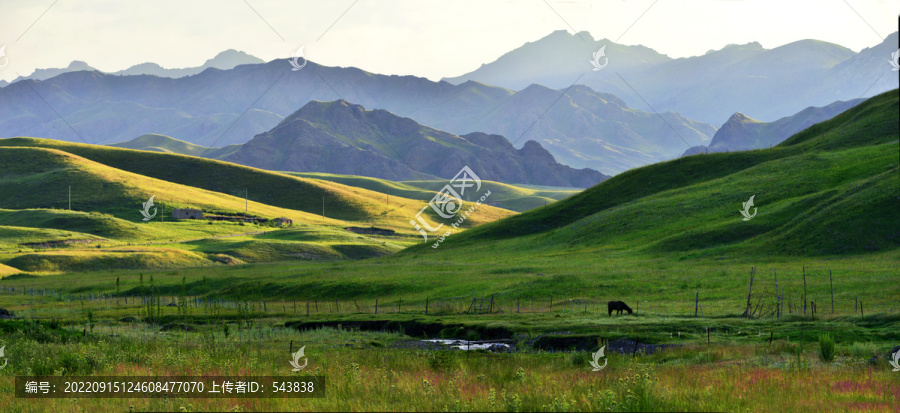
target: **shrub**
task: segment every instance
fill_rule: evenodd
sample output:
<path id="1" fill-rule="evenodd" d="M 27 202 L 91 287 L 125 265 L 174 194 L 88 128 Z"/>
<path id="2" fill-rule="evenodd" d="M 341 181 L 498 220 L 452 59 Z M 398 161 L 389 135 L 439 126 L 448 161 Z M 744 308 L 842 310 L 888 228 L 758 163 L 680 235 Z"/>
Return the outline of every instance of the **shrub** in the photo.
<path id="1" fill-rule="evenodd" d="M 481 337 L 480 333 L 476 330 L 469 329 L 468 331 L 467 329 L 465 336 L 465 340 L 470 341 L 477 341 L 481 339 Z"/>
<path id="2" fill-rule="evenodd" d="M 821 361 L 826 362 L 830 362 L 834 360 L 835 350 L 835 344 L 834 339 L 828 333 L 820 335 L 818 339 L 820 348 L 819 349 L 819 357 Z"/>
<path id="3" fill-rule="evenodd" d="M 850 353 L 853 357 L 862 358 L 870 358 L 878 352 L 877 346 L 872 343 L 852 343 L 850 349 Z"/>
<path id="4" fill-rule="evenodd" d="M 575 367 L 582 367 L 588 364 L 592 359 L 587 352 L 580 351 L 578 352 L 573 352 L 571 355 L 571 364 Z"/>

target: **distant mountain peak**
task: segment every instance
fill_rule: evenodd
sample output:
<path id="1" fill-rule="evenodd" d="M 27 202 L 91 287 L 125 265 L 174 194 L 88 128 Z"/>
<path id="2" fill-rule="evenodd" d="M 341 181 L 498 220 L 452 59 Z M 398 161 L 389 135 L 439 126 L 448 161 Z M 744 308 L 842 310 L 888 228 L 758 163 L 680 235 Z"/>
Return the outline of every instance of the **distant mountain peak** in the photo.
<path id="1" fill-rule="evenodd" d="M 720 49 L 711 49 L 704 54 L 706 55 L 727 50 L 733 50 L 756 51 L 763 51 L 767 50 L 758 42 L 754 41 L 749 43 L 741 44 L 732 43 L 725 46 Z"/>
<path id="2" fill-rule="evenodd" d="M 460 136 L 430 127 L 382 109 L 367 110 L 362 106 L 342 99 L 330 102 L 310 101 L 270 131 L 259 134 L 223 160 L 266 169 L 302 172 L 321 172 L 367 176 L 396 180 L 405 180 L 437 177 L 450 178 L 463 166 L 470 166 L 483 179 L 504 182 L 556 186 L 589 187 L 609 178 L 598 171 L 589 169 L 576 169 L 557 163 L 551 153 L 534 141 L 527 141 L 522 149 L 516 151 L 504 136 L 476 133 Z"/>
<path id="3" fill-rule="evenodd" d="M 744 124 L 747 123 L 757 123 L 761 122 L 747 116 L 740 112 L 735 112 L 728 120 L 725 124 L 734 123 Z"/>

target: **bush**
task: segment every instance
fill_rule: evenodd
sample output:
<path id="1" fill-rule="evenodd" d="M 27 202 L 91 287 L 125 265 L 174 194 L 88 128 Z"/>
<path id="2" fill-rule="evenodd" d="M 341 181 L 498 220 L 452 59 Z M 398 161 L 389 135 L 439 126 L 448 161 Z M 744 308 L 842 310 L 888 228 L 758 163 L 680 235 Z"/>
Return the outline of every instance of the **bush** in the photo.
<path id="1" fill-rule="evenodd" d="M 877 346 L 872 343 L 852 343 L 850 349 L 850 353 L 853 357 L 862 358 L 869 358 L 875 355 L 878 351 Z"/>
<path id="2" fill-rule="evenodd" d="M 451 339 L 456 339 L 461 338 L 465 330 L 462 326 L 457 326 L 455 327 L 446 327 L 441 330 L 438 335 L 440 338 Z"/>
<path id="3" fill-rule="evenodd" d="M 481 339 L 481 337 L 480 333 L 476 330 L 469 329 L 468 331 L 467 329 L 465 336 L 465 340 L 470 341 L 477 341 Z"/>
<path id="4" fill-rule="evenodd" d="M 390 321 L 386 324 L 385 329 L 388 332 L 396 332 L 398 333 L 405 334 L 405 332 L 403 327 L 401 323 L 395 320 L 391 320 L 393 321 Z"/>
<path id="5" fill-rule="evenodd" d="M 835 350 L 835 344 L 834 339 L 828 333 L 820 335 L 818 339 L 820 348 L 819 351 L 819 357 L 821 361 L 826 362 L 830 362 L 834 360 Z"/>
<path id="6" fill-rule="evenodd" d="M 587 352 L 580 351 L 572 353 L 570 357 L 571 363 L 574 367 L 582 367 L 588 364 L 593 359 L 589 356 Z"/>

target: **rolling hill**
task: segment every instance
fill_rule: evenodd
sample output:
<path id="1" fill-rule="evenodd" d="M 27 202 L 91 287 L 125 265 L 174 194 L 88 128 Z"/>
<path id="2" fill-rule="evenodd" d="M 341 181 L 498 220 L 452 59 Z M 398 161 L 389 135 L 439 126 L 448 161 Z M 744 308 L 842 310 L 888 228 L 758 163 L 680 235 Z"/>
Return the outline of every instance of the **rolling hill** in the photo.
<path id="1" fill-rule="evenodd" d="M 491 181 L 482 181 L 483 187 L 492 193 L 486 204 L 518 212 L 522 212 L 557 201 L 578 193 L 580 190 L 560 187 L 519 186 Z M 388 196 L 397 196 L 424 201 L 429 201 L 434 195 L 434 189 L 439 188 L 446 184 L 446 180 L 416 181 L 405 181 L 397 182 L 375 178 L 358 176 L 317 173 L 283 172 L 290 175 L 314 179 L 318 179 L 340 183 L 345 185 L 363 188 L 382 193 Z"/>
<path id="2" fill-rule="evenodd" d="M 459 249 L 537 251 L 570 251 L 575 250 L 640 252 L 651 255 L 674 254 L 681 257 L 779 255 L 804 256 L 864 253 L 895 250 L 900 246 L 900 191 L 898 160 L 900 125 L 897 89 L 872 98 L 828 121 L 811 126 L 771 149 L 692 156 L 628 171 L 565 200 L 474 229 L 447 241 L 440 251 Z M 755 196 L 754 218 L 744 222 L 738 212 L 749 197 Z M 417 254 L 428 248 L 414 245 L 408 253 Z"/>
<path id="3" fill-rule="evenodd" d="M 0 261 L 6 274 L 13 270 L 44 273 L 142 268 L 174 268 L 294 260 L 363 258 L 391 254 L 422 239 L 408 223 L 427 203 L 394 195 L 387 204 L 381 193 L 328 181 L 302 178 L 197 157 L 28 138 L 0 139 L 0 235 Z M 172 208 L 200 208 L 205 214 L 293 219 L 293 226 L 280 228 L 271 224 L 193 220 L 172 221 Z M 466 228 L 513 214 L 513 212 L 485 205 L 461 227 Z M 346 230 L 347 226 L 391 229 L 397 232 L 385 235 L 361 234 Z M 155 199 L 153 221 L 143 222 L 140 208 L 151 196 Z M 244 198 L 242 191 L 220 192 L 215 189 L 232 189 L 235 181 L 257 196 Z M 423 218 L 433 223 L 440 218 L 427 208 Z M 173 177 L 181 183 L 163 180 L 158 177 Z"/>
<path id="4" fill-rule="evenodd" d="M 233 152 L 238 149 L 239 145 L 230 145 L 226 147 L 218 148 L 212 148 L 204 147 L 163 135 L 153 134 L 147 134 L 126 142 L 107 145 L 109 146 L 130 149 L 143 150 L 186 155 L 209 158 L 214 159 L 218 159 Z"/>
<path id="5" fill-rule="evenodd" d="M 435 194 L 434 190 L 446 184 L 447 179 L 440 179 L 421 181 L 392 181 L 384 179 L 362 176 L 312 172 L 301 172 L 279 171 L 284 174 L 306 178 L 323 180 L 366 189 L 388 195 L 424 201 L 429 201 Z M 515 185 L 486 180 L 482 182 L 492 193 L 489 205 L 520 212 L 556 201 L 580 192 L 578 189 L 559 187 L 549 187 L 526 185 Z M 223 148 L 208 148 L 195 145 L 166 136 L 150 134 L 142 136 L 130 141 L 109 146 L 141 150 L 197 156 L 216 159 L 219 154 L 227 154 L 236 150 L 239 144 Z"/>
<path id="6" fill-rule="evenodd" d="M 32 138 L 0 139 L 0 149 L 31 148 L 48 148 L 76 155 L 102 165 L 165 182 L 169 185 L 177 184 L 238 198 L 246 198 L 261 205 L 304 212 L 313 217 L 321 217 L 324 201 L 326 219 L 383 226 L 401 231 L 412 232 L 408 222 L 424 206 L 423 202 L 398 197 L 392 205 L 384 205 L 384 197 L 380 193 L 326 181 L 301 178 L 220 161 L 182 155 L 125 149 Z M 482 213 L 466 225 L 475 225 L 512 214 L 512 212 L 486 206 Z M 40 205 L 12 200 L 6 202 L 15 202 L 15 209 L 32 207 L 61 208 L 65 206 L 65 199 L 62 195 L 51 198 Z M 104 204 L 103 209 L 96 209 L 123 217 L 134 217 L 134 210 L 130 207 L 118 208 Z M 130 205 L 139 205 L 155 193 L 161 202 L 169 196 L 147 191 L 144 196 L 134 197 Z M 34 203 L 48 198 L 34 195 Z M 63 192 L 65 186 L 54 186 Z M 274 218 L 274 212 L 263 216 Z M 240 207 L 229 212 L 242 212 Z M 173 198 L 180 199 L 184 197 L 171 194 Z M 7 204 L 0 204 L 0 208 L 5 208 Z M 340 225 L 338 221 L 328 221 Z"/>

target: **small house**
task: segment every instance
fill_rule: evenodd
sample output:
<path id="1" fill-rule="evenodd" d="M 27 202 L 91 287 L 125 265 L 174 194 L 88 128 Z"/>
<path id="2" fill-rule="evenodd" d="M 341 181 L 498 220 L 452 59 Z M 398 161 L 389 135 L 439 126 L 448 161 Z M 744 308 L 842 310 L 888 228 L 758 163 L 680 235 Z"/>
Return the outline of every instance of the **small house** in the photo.
<path id="1" fill-rule="evenodd" d="M 292 220 L 288 218 L 287 218 L 279 217 L 281 218 L 276 218 L 273 220 L 276 225 L 280 226 L 287 225 L 292 226 Z"/>
<path id="2" fill-rule="evenodd" d="M 171 216 L 175 219 L 202 219 L 204 218 L 202 210 L 192 209 L 174 209 Z"/>

